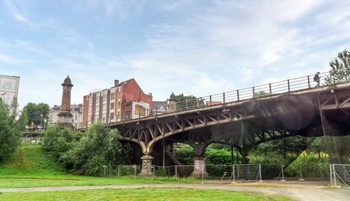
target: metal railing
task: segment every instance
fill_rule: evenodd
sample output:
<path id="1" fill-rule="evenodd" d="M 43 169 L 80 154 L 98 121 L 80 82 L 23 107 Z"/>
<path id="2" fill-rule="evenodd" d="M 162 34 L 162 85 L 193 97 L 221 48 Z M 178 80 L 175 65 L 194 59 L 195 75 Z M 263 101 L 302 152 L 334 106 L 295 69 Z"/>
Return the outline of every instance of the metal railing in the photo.
<path id="1" fill-rule="evenodd" d="M 299 91 L 314 88 L 318 85 L 313 79 L 315 75 L 306 75 L 308 76 L 299 77 L 267 84 L 250 87 L 211 95 L 201 97 L 179 102 L 176 103 L 177 112 L 185 111 L 195 109 L 206 107 L 233 102 L 238 102 L 255 98 L 270 96 Z M 318 87 L 328 86 L 325 79 L 327 77 L 331 77 L 330 72 L 324 72 L 319 74 L 320 79 Z M 159 116 L 163 114 L 153 114 L 151 113 L 147 116 Z M 164 114 L 170 113 L 168 110 Z"/>
<path id="2" fill-rule="evenodd" d="M 323 72 L 319 74 L 319 85 L 314 79 L 314 75 L 308 75 L 304 76 L 276 82 L 241 89 L 205 96 L 196 98 L 194 97 L 191 99 L 184 101 L 176 102 L 176 111 L 171 112 L 168 108 L 170 108 L 168 104 L 166 109 L 161 112 L 155 111 L 146 111 L 144 115 L 134 115 L 134 118 L 124 118 L 116 122 L 110 122 L 109 124 L 123 123 L 137 119 L 141 119 L 151 117 L 160 117 L 167 114 L 193 110 L 219 105 L 249 100 L 251 99 L 272 96 L 278 95 L 310 89 L 326 87 L 330 85 L 326 80 L 333 80 L 330 72 Z"/>
<path id="3" fill-rule="evenodd" d="M 189 101 L 177 102 L 177 112 L 187 110 L 196 109 L 200 107 L 205 107 L 233 102 L 237 102 L 251 99 L 256 98 L 287 93 L 299 91 L 312 88 L 317 87 L 318 83 L 313 80 L 314 75 L 309 75 L 305 76 L 276 82 L 247 88 L 239 89 L 233 91 L 225 92 L 197 98 Z M 329 72 L 320 73 L 320 83 L 319 87 L 327 86 L 325 79 L 329 74 Z"/>

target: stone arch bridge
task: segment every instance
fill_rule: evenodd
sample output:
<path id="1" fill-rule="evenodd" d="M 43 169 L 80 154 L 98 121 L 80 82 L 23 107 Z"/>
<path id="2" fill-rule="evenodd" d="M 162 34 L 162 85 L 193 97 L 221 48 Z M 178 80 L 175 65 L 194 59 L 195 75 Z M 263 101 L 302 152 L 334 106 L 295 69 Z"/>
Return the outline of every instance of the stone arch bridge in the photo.
<path id="1" fill-rule="evenodd" d="M 109 124 L 108 127 L 118 129 L 122 136 L 122 140 L 128 141 L 138 145 L 139 154 L 142 164 L 141 176 L 152 175 L 151 165 L 157 163 L 165 162 L 165 148 L 176 143 L 186 143 L 193 147 L 195 154 L 195 165 L 193 175 L 200 174 L 199 167 L 206 162 L 204 156 L 206 147 L 213 143 L 220 143 L 229 145 L 237 149 L 242 156 L 242 163 L 248 163 L 247 154 L 255 146 L 266 141 L 288 137 L 297 135 L 311 137 L 326 135 L 350 135 L 350 83 L 344 83 L 315 87 L 311 86 L 310 76 L 307 76 L 268 85 L 230 92 L 198 99 L 195 103 L 176 103 L 178 111 L 165 114 Z"/>

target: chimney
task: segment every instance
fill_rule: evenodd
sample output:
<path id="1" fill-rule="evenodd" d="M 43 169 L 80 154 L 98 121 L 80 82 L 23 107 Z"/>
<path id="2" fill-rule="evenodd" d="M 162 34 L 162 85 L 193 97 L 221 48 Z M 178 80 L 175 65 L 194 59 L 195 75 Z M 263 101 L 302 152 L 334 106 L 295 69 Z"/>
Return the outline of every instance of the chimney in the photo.
<path id="1" fill-rule="evenodd" d="M 114 80 L 114 85 L 116 88 L 119 84 L 119 80 Z"/>

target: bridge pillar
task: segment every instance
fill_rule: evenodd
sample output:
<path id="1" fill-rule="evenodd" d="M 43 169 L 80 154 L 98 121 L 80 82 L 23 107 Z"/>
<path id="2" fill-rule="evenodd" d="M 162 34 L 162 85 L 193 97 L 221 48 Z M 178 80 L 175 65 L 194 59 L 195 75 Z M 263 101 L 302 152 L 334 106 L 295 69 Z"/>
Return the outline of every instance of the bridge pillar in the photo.
<path id="1" fill-rule="evenodd" d="M 208 174 L 206 170 L 206 167 L 205 162 L 206 158 L 203 156 L 195 156 L 194 159 L 194 170 L 191 174 L 191 176 L 196 177 L 194 178 L 199 178 L 203 176 L 207 176 Z"/>
<path id="2" fill-rule="evenodd" d="M 153 157 L 149 155 L 145 155 L 141 157 L 142 161 L 142 166 L 141 173 L 138 175 L 143 176 L 154 176 L 153 172 L 152 171 L 152 163 Z"/>

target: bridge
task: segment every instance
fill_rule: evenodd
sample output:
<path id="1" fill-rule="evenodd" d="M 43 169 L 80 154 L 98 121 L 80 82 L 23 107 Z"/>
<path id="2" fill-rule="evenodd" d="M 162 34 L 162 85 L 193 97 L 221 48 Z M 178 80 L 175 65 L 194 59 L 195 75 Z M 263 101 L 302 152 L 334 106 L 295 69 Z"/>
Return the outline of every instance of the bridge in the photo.
<path id="1" fill-rule="evenodd" d="M 308 137 L 312 137 L 328 135 L 337 136 L 350 135 L 350 83 L 326 84 L 324 79 L 329 73 L 321 73 L 321 85 L 316 87 L 311 75 L 249 88 L 198 98 L 192 101 L 178 102 L 170 102 L 176 110 L 163 114 L 109 124 L 108 127 L 118 129 L 124 141 L 130 142 L 138 153 L 137 157 L 141 159 L 142 165 L 141 176 L 152 175 L 151 163 L 165 163 L 166 147 L 178 143 L 186 143 L 193 147 L 195 154 L 193 175 L 197 176 L 202 173 L 199 168 L 205 163 L 204 153 L 206 148 L 213 143 L 219 143 L 229 145 L 237 149 L 242 156 L 241 163 L 248 163 L 247 155 L 254 146 L 267 141 L 298 135 Z"/>

